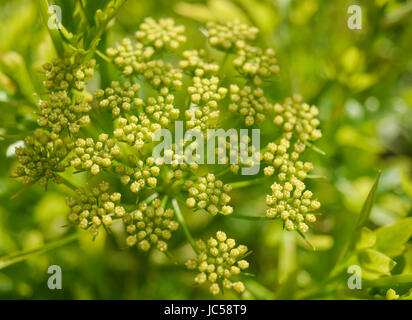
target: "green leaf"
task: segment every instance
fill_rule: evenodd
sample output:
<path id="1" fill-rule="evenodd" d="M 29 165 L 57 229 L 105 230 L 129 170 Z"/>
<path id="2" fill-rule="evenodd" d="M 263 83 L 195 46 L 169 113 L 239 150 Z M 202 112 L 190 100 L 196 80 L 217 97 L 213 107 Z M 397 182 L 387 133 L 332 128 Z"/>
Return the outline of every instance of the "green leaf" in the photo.
<path id="1" fill-rule="evenodd" d="M 75 33 L 78 31 L 77 26 L 79 22 L 80 18 L 76 14 L 76 5 L 75 1 L 66 1 L 62 0 L 55 3 L 57 5 L 61 8 L 61 24 L 63 24 L 65 29 L 69 32 L 71 33 Z M 53 4 L 50 1 L 49 4 Z"/>
<path id="2" fill-rule="evenodd" d="M 401 296 L 401 300 L 412 300 L 412 287 L 405 295 Z"/>
<path id="3" fill-rule="evenodd" d="M 376 230 L 376 249 L 385 254 L 391 257 L 394 257 L 402 254 L 405 249 L 405 244 L 412 236 L 412 216 L 401 220 L 392 225 L 388 226 L 382 227 Z"/>
<path id="4" fill-rule="evenodd" d="M 341 268 L 344 268 L 343 264 L 345 260 L 352 256 L 353 250 L 360 236 L 362 227 L 368 220 L 370 216 L 371 211 L 376 198 L 377 191 L 382 172 L 383 171 L 379 170 L 378 175 L 373 186 L 372 187 L 363 206 L 355 228 L 352 233 L 348 241 L 342 250 L 335 266 L 332 270 L 331 275 L 333 276 L 340 272 Z"/>
<path id="5" fill-rule="evenodd" d="M 371 211 L 375 201 L 378 187 L 382 172 L 383 171 L 379 170 L 378 175 L 373 186 L 372 187 L 364 204 L 362 208 L 361 213 L 358 220 L 357 227 L 358 230 L 367 222 L 370 216 Z"/>
<path id="6" fill-rule="evenodd" d="M 365 249 L 358 252 L 358 259 L 361 266 L 365 269 L 370 272 L 388 275 L 390 274 L 390 272 L 396 264 L 391 258 L 380 252 L 376 250 L 372 249 Z"/>
<path id="7" fill-rule="evenodd" d="M 380 278 L 372 280 L 368 280 L 364 279 L 362 284 L 365 288 L 370 287 L 395 287 L 399 286 L 401 284 L 412 284 L 412 274 L 407 274 L 403 275 L 394 275 Z"/>
<path id="8" fill-rule="evenodd" d="M 23 58 L 18 52 L 10 51 L 0 54 L 0 67 L 6 74 L 9 77 L 16 82 L 22 95 L 31 103 L 36 106 L 36 101 L 33 95 L 35 91 L 34 87 L 27 68 L 26 63 Z"/>
<path id="9" fill-rule="evenodd" d="M 374 246 L 376 242 L 376 236 L 375 232 L 366 227 L 362 227 L 360 234 L 360 236 L 358 241 L 356 244 L 356 249 L 359 250 L 366 249 Z"/>
<path id="10" fill-rule="evenodd" d="M 87 20 L 91 26 L 95 26 L 94 16 L 95 12 L 100 9 L 103 10 L 108 5 L 109 1 L 110 0 L 90 1 L 78 0 L 79 3 L 82 9 L 85 13 Z"/>

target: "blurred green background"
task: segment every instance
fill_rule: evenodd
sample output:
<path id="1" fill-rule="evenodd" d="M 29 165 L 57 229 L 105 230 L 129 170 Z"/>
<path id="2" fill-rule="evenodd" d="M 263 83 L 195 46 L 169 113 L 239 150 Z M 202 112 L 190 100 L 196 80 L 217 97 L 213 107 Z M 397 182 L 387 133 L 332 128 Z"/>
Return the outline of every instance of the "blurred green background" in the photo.
<path id="1" fill-rule="evenodd" d="M 315 165 L 314 175 L 321 177 L 307 182 L 322 204 L 322 215 L 313 228 L 309 239 L 318 250 L 312 252 L 298 234 L 283 232 L 278 222 L 242 221 L 220 217 L 213 220 L 201 215 L 188 215 L 188 224 L 196 238 L 219 227 L 254 251 L 250 257 L 252 277 L 246 281 L 249 291 L 242 297 L 251 299 L 282 298 L 290 299 L 307 298 L 343 299 L 350 298 L 382 298 L 389 286 L 362 290 L 348 290 L 345 278 L 330 286 L 323 283 L 333 267 L 348 238 L 379 169 L 383 172 L 375 203 L 367 226 L 372 229 L 393 224 L 412 215 L 412 1 L 379 0 L 359 1 L 295 0 L 233 0 L 181 1 L 172 0 L 128 1 L 122 8 L 99 44 L 102 49 L 125 36 L 130 36 L 145 17 L 172 17 L 185 26 L 189 36 L 197 34 L 206 21 L 217 19 L 227 20 L 236 19 L 261 28 L 260 43 L 276 49 L 281 70 L 269 92 L 271 99 L 280 102 L 294 92 L 300 92 L 306 101 L 319 107 L 323 137 L 317 144 L 327 155 L 313 153 L 307 156 Z M 22 189 L 22 185 L 9 177 L 17 161 L 10 153 L 10 147 L 36 126 L 33 106 L 36 100 L 33 92 L 42 93 L 41 65 L 55 56 L 52 41 L 40 18 L 35 1 L 0 1 L 0 257 L 21 250 L 36 248 L 72 233 L 65 225 L 68 209 L 65 204 L 66 187 L 51 185 L 46 194 L 40 186 L 33 186 L 12 201 L 10 197 Z M 0 259 L 0 298 L 69 299 L 187 299 L 211 298 L 206 289 L 193 285 L 193 274 L 183 267 L 172 264 L 163 254 L 154 251 L 148 256 L 131 249 L 126 249 L 116 234 L 100 235 L 94 243 L 87 232 L 79 232 L 79 239 L 2 269 Z M 234 208 L 243 214 L 262 214 L 265 210 L 265 186 L 233 191 Z M 391 275 L 412 275 L 412 242 L 405 243 L 406 252 L 392 257 L 397 264 Z M 63 290 L 49 290 L 47 286 L 47 267 L 52 264 L 61 265 L 63 273 Z M 362 30 L 350 30 L 347 26 L 348 6 L 359 3 L 362 9 Z M 180 232 L 172 244 L 172 253 L 182 262 L 189 248 Z M 402 294 L 412 287 L 409 283 L 402 284 L 395 281 L 389 285 Z M 77 1 L 56 1 L 64 10 L 72 10 Z M 99 74 L 94 85 L 106 85 L 108 81 L 104 74 Z M 70 31 L 75 29 L 76 21 L 66 21 L 63 15 L 63 23 Z M 196 47 L 206 39 L 197 37 L 187 47 Z M 247 204 L 237 205 L 245 196 L 250 198 Z M 237 298 L 228 292 L 223 298 Z M 103 8 L 107 0 L 98 4 Z"/>

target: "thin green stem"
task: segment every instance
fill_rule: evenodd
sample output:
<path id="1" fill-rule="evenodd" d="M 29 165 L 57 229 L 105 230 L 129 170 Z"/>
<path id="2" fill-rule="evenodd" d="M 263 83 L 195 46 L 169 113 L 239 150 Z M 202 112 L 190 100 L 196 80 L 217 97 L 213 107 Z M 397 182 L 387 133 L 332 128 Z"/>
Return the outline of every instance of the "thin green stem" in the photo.
<path id="1" fill-rule="evenodd" d="M 218 173 L 214 175 L 217 177 L 220 177 L 224 175 L 229 172 L 230 172 L 230 168 L 226 168 L 224 169 Z"/>
<path id="2" fill-rule="evenodd" d="M 10 197 L 11 200 L 14 200 L 15 199 L 28 189 L 30 186 L 35 185 L 33 184 L 39 180 L 40 179 L 35 179 L 37 180 L 33 181 L 30 183 L 26 185 L 21 189 Z"/>
<path id="3" fill-rule="evenodd" d="M 106 13 L 107 15 L 104 21 L 101 21 L 101 24 L 95 35 L 91 41 L 88 50 L 92 53 L 94 53 L 100 40 L 103 33 L 104 33 L 107 26 L 110 21 L 115 17 L 118 12 L 119 8 L 127 1 L 125 0 L 119 0 L 114 2 L 114 7 L 113 7 L 109 9 L 113 9 L 111 11 Z"/>
<path id="4" fill-rule="evenodd" d="M 0 258 L 0 270 L 5 268 L 9 266 L 25 260 L 36 255 L 44 253 L 56 248 L 63 246 L 69 243 L 78 238 L 78 234 L 73 234 L 64 238 L 56 240 L 46 244 L 42 247 L 33 249 L 25 250 L 18 251 L 16 252 Z"/>
<path id="5" fill-rule="evenodd" d="M 306 236 L 305 234 L 298 230 L 297 231 L 298 233 L 310 248 L 312 251 L 316 251 L 316 248 L 314 246 L 309 240 Z"/>
<path id="6" fill-rule="evenodd" d="M 199 253 L 195 245 L 195 242 L 186 224 L 183 216 L 181 212 L 180 208 L 176 199 L 172 199 L 172 205 L 175 211 L 176 217 L 183 230 L 186 237 L 191 246 L 196 253 L 197 254 Z"/>
<path id="7" fill-rule="evenodd" d="M 321 175 L 307 175 L 307 177 L 305 178 L 312 179 L 318 179 L 327 180 L 329 179 L 325 176 Z"/>
<path id="8" fill-rule="evenodd" d="M 154 193 L 148 197 L 144 200 L 143 201 L 143 202 L 148 203 L 152 202 L 153 200 L 157 198 L 159 194 L 158 193 Z"/>
<path id="9" fill-rule="evenodd" d="M 109 63 L 111 63 L 111 62 L 110 58 L 99 50 L 97 50 L 95 51 L 97 55 L 98 55 L 104 60 Z"/>
<path id="10" fill-rule="evenodd" d="M 21 134 L 0 134 L 0 136 L 1 138 L 14 140 L 19 139 L 23 139 L 28 135 L 23 133 Z"/>
<path id="11" fill-rule="evenodd" d="M 233 215 L 228 215 L 227 217 L 238 219 L 248 220 L 257 221 L 262 221 L 267 220 L 265 221 L 272 220 L 273 219 L 268 218 L 265 216 L 255 216 L 241 215 L 237 214 L 235 215 L 231 214 Z"/>
<path id="12" fill-rule="evenodd" d="M 59 176 L 62 180 L 64 185 L 73 190 L 73 191 L 77 191 L 75 190 L 79 189 L 76 185 L 71 182 L 66 178 L 63 175 L 59 174 L 58 174 Z"/>
<path id="13" fill-rule="evenodd" d="M 219 78 L 221 78 L 221 76 L 223 73 L 223 69 L 229 56 L 229 54 L 227 51 L 224 56 L 221 64 L 219 70 Z"/>
<path id="14" fill-rule="evenodd" d="M 252 180 L 240 181 L 229 183 L 228 184 L 232 186 L 232 189 L 235 189 L 247 187 L 253 185 L 258 184 L 264 181 L 267 181 L 267 177 L 262 177 L 264 178 L 260 178 Z"/>
<path id="15" fill-rule="evenodd" d="M 307 146 L 316 152 L 320 153 L 322 155 L 326 155 L 326 152 L 325 152 L 317 147 L 315 146 L 311 143 L 307 141 L 304 141 L 305 145 Z"/>
<path id="16" fill-rule="evenodd" d="M 90 27 L 93 23 L 93 20 L 92 22 L 86 11 L 86 9 L 82 0 L 78 0 L 79 5 L 81 9 L 81 11 L 84 17 L 89 25 Z"/>
<path id="17" fill-rule="evenodd" d="M 178 265 L 178 263 L 175 257 L 168 251 L 164 251 L 164 254 L 170 259 L 173 264 Z"/>
<path id="18" fill-rule="evenodd" d="M 168 196 L 166 195 L 162 198 L 161 207 L 164 209 L 166 207 L 168 200 Z"/>

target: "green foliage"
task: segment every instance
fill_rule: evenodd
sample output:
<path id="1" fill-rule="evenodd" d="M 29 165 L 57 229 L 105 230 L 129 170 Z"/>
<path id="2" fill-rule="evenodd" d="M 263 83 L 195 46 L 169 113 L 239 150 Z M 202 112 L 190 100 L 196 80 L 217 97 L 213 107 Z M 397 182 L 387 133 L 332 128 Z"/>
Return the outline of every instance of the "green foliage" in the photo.
<path id="1" fill-rule="evenodd" d="M 375 231 L 376 237 L 376 248 L 381 252 L 386 254 L 391 257 L 396 257 L 403 254 L 406 248 L 405 245 L 412 236 L 412 218 L 406 218 L 399 221 L 392 225 L 379 228 Z"/>
<path id="2" fill-rule="evenodd" d="M 372 1 L 361 5 L 364 14 L 362 30 L 354 31 L 346 27 L 348 1 L 294 1 L 216 0 L 191 2 L 178 0 L 136 1 L 52 1 L 62 8 L 62 29 L 47 29 L 49 0 L 0 1 L 0 204 L 0 298 L 68 298 L 80 299 L 103 298 L 159 298 L 164 299 L 211 298 L 210 293 L 201 286 L 193 286 L 193 276 L 183 265 L 196 247 L 193 237 L 207 239 L 221 229 L 254 252 L 248 257 L 249 269 L 240 277 L 246 289 L 240 296 L 233 290 L 223 290 L 225 298 L 276 299 L 412 299 L 412 153 L 412 101 L 411 80 L 412 23 L 410 3 L 396 0 Z M 176 25 L 184 25 L 189 42 L 178 45 L 184 61 L 197 60 L 207 78 L 214 76 L 221 78 L 220 86 L 228 89 L 225 102 L 233 104 L 226 114 L 228 126 L 259 125 L 264 132 L 261 142 L 268 146 L 282 129 L 272 127 L 274 118 L 265 111 L 266 104 L 285 101 L 294 92 L 300 92 L 309 105 L 317 105 L 323 137 L 315 144 L 305 141 L 304 148 L 308 150 L 303 161 L 315 163 L 313 171 L 305 174 L 305 186 L 312 191 L 322 206 L 304 239 L 297 233 L 283 231 L 283 221 L 302 222 L 300 217 L 271 220 L 273 209 L 267 215 L 264 194 L 272 194 L 270 185 L 276 178 L 267 162 L 264 176 L 247 180 L 232 176 L 230 169 L 217 173 L 213 167 L 198 173 L 205 178 L 210 170 L 216 174 L 216 178 L 232 186 L 230 207 L 234 209 L 232 215 L 210 215 L 203 208 L 193 213 L 185 204 L 189 188 L 175 199 L 168 197 L 162 198 L 180 225 L 168 242 L 167 256 L 158 250 L 142 251 L 127 248 L 125 238 L 138 234 L 132 228 L 126 233 L 117 220 L 108 228 L 90 215 L 85 219 L 99 226 L 99 236 L 93 241 L 89 234 L 69 228 L 65 217 L 70 209 L 63 204 L 65 195 L 76 196 L 72 189 L 90 183 L 91 189 L 103 178 L 111 184 L 110 194 L 121 189 L 125 212 L 135 211 L 136 194 L 130 188 L 135 178 L 122 170 L 123 181 L 133 180 L 124 184 L 103 166 L 109 161 L 127 167 L 128 159 L 109 156 L 89 167 L 96 175 L 69 171 L 86 169 L 82 165 L 56 174 L 63 179 L 63 184 L 47 183 L 47 192 L 37 184 L 25 189 L 13 177 L 18 162 L 10 145 L 34 134 L 39 116 L 38 101 L 46 98 L 41 65 L 68 51 L 79 54 L 84 62 L 96 59 L 95 74 L 83 93 L 86 101 L 127 97 L 127 90 L 110 92 L 112 81 L 134 83 L 143 79 L 125 76 L 112 62 L 106 48 L 126 45 L 121 40 L 133 34 L 144 19 L 150 16 L 155 19 L 173 17 Z M 225 42 L 213 41 L 205 46 L 206 21 L 227 22 L 234 19 L 261 30 L 253 45 L 263 48 L 275 48 L 276 64 L 271 52 L 261 52 L 275 76 L 262 82 L 264 101 L 260 91 L 250 91 L 237 75 L 250 79 L 249 87 L 259 83 L 249 65 L 209 46 Z M 123 122 L 112 122 L 117 112 L 124 118 L 125 111 L 120 103 L 109 107 L 102 117 L 91 114 L 90 123 L 85 119 L 79 130 L 84 137 L 93 137 L 95 146 L 102 131 L 122 129 Z M 53 263 L 63 267 L 63 290 L 59 292 L 47 290 L 47 267 Z M 176 68 L 183 68 L 182 80 L 195 75 L 197 69 L 178 64 L 170 42 L 163 54 L 147 60 L 163 59 Z M 362 270 L 362 290 L 348 290 L 349 265 L 360 265 Z M 136 99 L 155 95 L 157 79 L 135 91 Z M 160 78 L 177 80 L 175 90 L 192 84 L 180 80 L 180 74 L 170 69 Z M 172 104 L 179 109 L 186 104 L 186 93 L 176 94 Z M 118 130 L 122 153 L 129 148 L 125 135 Z M 157 195 L 146 190 L 138 199 L 151 202 Z M 246 46 L 240 56 L 252 58 L 255 53 Z M 151 164 L 135 164 L 132 171 L 143 171 Z M 206 125 L 202 115 L 192 123 L 193 127 Z M 204 52 L 195 57 L 192 48 L 205 48 Z M 149 176 L 161 184 L 165 176 Z M 178 167 L 172 170 L 178 176 L 186 170 Z M 231 79 L 238 79 L 237 87 L 230 87 Z M 248 106 L 242 112 L 238 98 Z M 144 107 L 163 105 L 158 100 Z M 175 184 L 171 190 L 183 189 L 184 185 Z M 59 151 L 50 145 L 46 153 Z M 135 139 L 130 144 L 140 146 L 141 142 Z M 155 181 L 146 179 L 146 188 Z M 380 168 L 383 173 L 373 182 Z M 176 120 L 168 115 L 169 124 Z M 57 183 L 61 178 L 51 174 Z M 114 214 L 110 203 L 106 208 Z"/>

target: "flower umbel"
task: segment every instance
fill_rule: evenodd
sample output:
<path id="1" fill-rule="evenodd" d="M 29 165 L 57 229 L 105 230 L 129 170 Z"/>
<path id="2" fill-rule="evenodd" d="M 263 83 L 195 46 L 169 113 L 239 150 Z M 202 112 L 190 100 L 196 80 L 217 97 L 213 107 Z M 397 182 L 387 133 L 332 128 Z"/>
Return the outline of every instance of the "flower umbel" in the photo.
<path id="1" fill-rule="evenodd" d="M 71 212 L 68 217 L 68 221 L 78 226 L 82 229 L 88 229 L 93 237 L 96 237 L 99 233 L 99 227 L 104 226 L 109 227 L 112 223 L 112 219 L 120 218 L 124 216 L 126 212 L 123 206 L 119 205 L 121 199 L 121 195 L 119 192 L 109 193 L 109 183 L 102 181 L 97 187 L 93 187 L 90 194 L 81 189 L 77 189 L 78 198 L 71 197 L 67 198 L 67 203 L 71 210 Z"/>
<path id="2" fill-rule="evenodd" d="M 199 284 L 203 284 L 207 282 L 210 284 L 209 290 L 213 295 L 217 295 L 224 289 L 232 289 L 239 293 L 244 292 L 245 287 L 242 281 L 233 281 L 232 278 L 238 276 L 241 272 L 249 267 L 249 263 L 243 259 L 247 254 L 248 248 L 243 245 L 236 245 L 236 241 L 230 238 L 222 231 L 216 232 L 216 238 L 212 237 L 208 241 L 199 240 L 195 243 L 199 253 L 196 259 L 191 259 L 186 262 L 186 267 L 191 270 L 196 270 L 199 272 L 195 278 L 195 282 Z"/>
<path id="3" fill-rule="evenodd" d="M 174 20 L 146 18 L 132 38 L 125 38 L 104 52 L 96 51 L 104 65 L 92 83 L 86 84 L 94 75 L 96 61 L 88 58 L 95 53 L 95 48 L 69 48 L 73 51 L 44 64 L 45 91 L 38 102 L 37 129 L 24 140 L 24 147 L 15 149 L 19 164 L 14 175 L 27 185 L 36 182 L 46 187 L 49 181 L 62 183 L 76 192 L 76 196 L 68 197 L 66 202 L 70 208 L 69 222 L 80 229 L 89 230 L 94 239 L 102 229 L 109 229 L 115 219 L 124 232 L 110 229 L 129 246 L 145 252 L 156 248 L 173 260 L 172 250 L 176 241 L 170 242 L 173 232 L 183 233 L 174 240 L 190 244 L 197 257 L 186 262 L 187 268 L 198 271 L 194 282 L 201 284 L 208 282 L 210 292 L 215 296 L 230 288 L 239 294 L 246 290 L 242 279 L 249 264 L 244 258 L 250 253 L 246 246 L 237 244 L 221 230 L 207 241 L 194 242 L 188 217 L 209 214 L 209 220 L 218 215 L 242 218 L 235 210 L 230 194 L 232 190 L 265 181 L 272 186 L 266 197 L 267 211 L 259 213 L 261 220 L 280 218 L 286 230 L 308 231 L 310 223 L 315 222 L 320 203 L 304 182 L 313 167 L 312 163 L 305 160 L 305 151 L 315 147 L 311 144 L 321 137 L 317 107 L 304 103 L 301 96 L 296 94 L 279 104 L 273 97 L 271 86 L 279 68 L 274 48 L 263 48 L 256 43 L 259 29 L 236 21 L 207 23 L 204 48 L 182 47 L 186 41 L 185 26 L 175 24 Z M 264 169 L 255 180 L 242 176 L 248 167 L 254 169 L 257 164 Z M 252 143 L 260 129 L 265 130 L 265 147 Z M 84 188 L 76 188 L 68 177 L 74 173 Z M 209 160 L 211 154 L 223 168 L 219 171 Z M 210 148 L 208 142 L 215 138 L 219 141 Z M 199 151 L 208 154 L 207 165 Z M 227 132 L 224 141 L 217 132 Z M 236 200 L 247 194 L 240 192 Z M 167 205 L 170 198 L 173 209 Z M 99 81 L 105 85 L 99 89 Z"/>
<path id="4" fill-rule="evenodd" d="M 23 147 L 16 148 L 16 153 L 18 160 L 21 165 L 17 167 L 15 171 L 16 177 L 21 178 L 22 183 L 29 184 L 38 181 L 40 185 L 46 187 L 48 182 L 50 179 L 56 183 L 62 183 L 63 181 L 61 177 L 56 173 L 63 172 L 67 166 L 67 162 L 63 161 L 73 147 L 73 143 L 71 139 L 67 137 L 60 137 L 54 133 L 50 133 L 41 129 L 34 130 L 33 136 L 27 136 L 24 141 L 25 146 Z"/>
<path id="5" fill-rule="evenodd" d="M 232 198 L 226 193 L 231 191 L 231 187 L 228 183 L 224 185 L 221 180 L 217 180 L 214 174 L 210 173 L 205 177 L 200 177 L 194 182 L 189 180 L 185 182 L 185 186 L 187 189 L 189 196 L 186 201 L 186 205 L 191 208 L 204 209 L 213 215 L 220 213 L 224 215 L 228 215 L 233 213 L 233 208 L 228 204 Z"/>
<path id="6" fill-rule="evenodd" d="M 161 251 L 167 251 L 168 246 L 166 241 L 170 239 L 172 235 L 172 233 L 178 229 L 179 225 L 174 219 L 174 211 L 170 208 L 165 209 L 162 204 L 160 199 L 156 198 L 149 204 L 145 202 L 141 202 L 138 209 L 126 215 L 123 219 L 126 226 L 126 230 L 129 235 L 126 239 L 126 244 L 129 246 L 133 246 L 137 244 L 138 248 L 143 251 L 147 251 L 154 245 Z"/>

